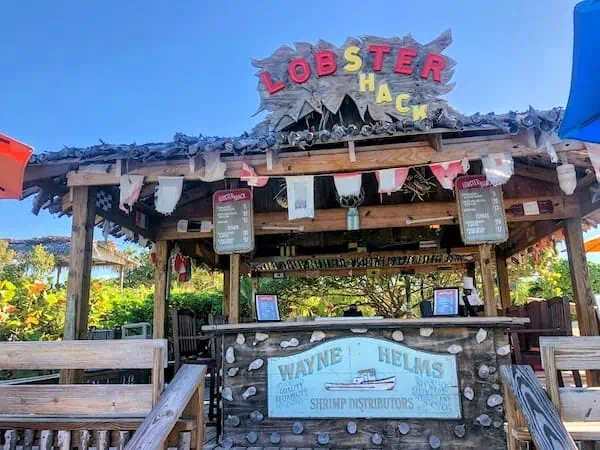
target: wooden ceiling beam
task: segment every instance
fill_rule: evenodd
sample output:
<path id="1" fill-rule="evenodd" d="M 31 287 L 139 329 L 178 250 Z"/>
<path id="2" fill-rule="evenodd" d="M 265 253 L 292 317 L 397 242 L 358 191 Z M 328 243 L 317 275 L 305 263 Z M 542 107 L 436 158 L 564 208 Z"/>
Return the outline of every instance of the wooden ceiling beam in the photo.
<path id="1" fill-rule="evenodd" d="M 421 265 L 403 266 L 380 268 L 348 268 L 317 270 L 309 270 L 279 271 L 284 273 L 287 278 L 315 278 L 323 276 L 339 276 L 337 277 L 370 275 L 374 276 L 381 275 L 391 275 L 401 273 L 429 273 L 438 271 L 461 272 L 465 272 L 465 264 L 461 263 L 455 263 L 451 264 L 441 264 Z M 273 272 L 257 272 L 258 276 L 264 278 L 273 278 Z"/>
<path id="2" fill-rule="evenodd" d="M 416 166 L 465 159 L 474 160 L 490 153 L 508 152 L 515 156 L 533 156 L 544 152 L 530 149 L 514 141 L 507 135 L 490 136 L 450 139 L 444 140 L 443 148 L 438 151 L 427 141 L 355 147 L 356 161 L 349 161 L 347 147 L 296 152 L 280 152 L 277 159 L 272 162 L 272 170 L 267 169 L 267 155 L 244 155 L 243 160 L 256 169 L 257 175 L 272 176 L 283 176 L 375 170 L 389 168 Z M 199 180 L 204 171 L 191 172 L 188 160 L 175 160 L 152 163 L 146 163 L 130 170 L 131 174 L 144 175 L 147 183 L 156 182 L 159 176 L 182 176 L 187 180 Z M 106 173 L 100 172 L 88 171 L 83 167 L 77 171 L 68 172 L 68 186 L 115 185 L 120 183 L 114 163 Z M 240 178 L 243 161 L 241 156 L 225 156 L 221 159 L 228 165 L 224 176 L 228 178 Z M 569 143 L 556 145 L 557 151 L 562 152 L 582 150 L 582 143 Z"/>
<path id="3" fill-rule="evenodd" d="M 364 206 L 359 208 L 361 229 L 401 228 L 411 226 L 415 227 L 426 226 L 430 224 L 448 225 L 456 223 L 457 207 L 455 202 L 424 202 L 392 205 Z M 340 208 L 316 210 L 314 218 L 289 221 L 287 212 L 256 213 L 254 219 L 254 227 L 256 235 L 285 234 L 296 232 L 308 233 L 326 231 L 345 231 L 347 226 L 346 209 Z M 546 197 L 509 198 L 504 200 L 505 209 L 510 209 L 513 205 L 531 201 L 544 200 L 551 200 L 555 209 L 551 213 L 534 216 L 517 216 L 507 213 L 507 221 L 514 222 L 559 219 L 570 217 L 577 217 L 580 213 L 577 199 L 573 197 L 550 196 Z M 195 232 L 181 233 L 177 231 L 177 223 L 167 219 L 160 223 L 157 233 L 157 239 L 187 239 L 208 238 L 212 237 L 212 232 Z M 213 221 L 211 216 L 190 216 L 188 220 L 196 221 L 205 220 Z M 439 219 L 443 217 L 448 217 L 448 219 Z"/>

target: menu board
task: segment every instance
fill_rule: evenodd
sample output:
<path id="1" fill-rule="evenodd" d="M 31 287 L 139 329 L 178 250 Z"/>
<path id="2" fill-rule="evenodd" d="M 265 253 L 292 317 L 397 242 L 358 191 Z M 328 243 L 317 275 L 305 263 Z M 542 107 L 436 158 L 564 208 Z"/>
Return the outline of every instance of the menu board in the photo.
<path id="1" fill-rule="evenodd" d="M 447 316 L 458 315 L 459 297 L 459 288 L 439 288 L 434 290 L 434 316 Z"/>
<path id="2" fill-rule="evenodd" d="M 233 190 L 223 190 L 215 192 L 213 196 L 213 220 L 214 226 L 213 231 L 214 249 L 217 254 L 247 253 L 252 251 L 254 247 L 253 212 L 252 191 L 249 189 L 235 189 Z"/>
<path id="3" fill-rule="evenodd" d="M 280 317 L 278 303 L 278 299 L 277 295 L 265 294 L 255 294 L 256 309 L 257 317 L 257 321 L 279 321 Z"/>
<path id="4" fill-rule="evenodd" d="M 456 181 L 456 196 L 458 204 L 459 223 L 462 237 L 464 244 L 500 243 L 508 240 L 508 230 L 503 201 L 502 190 L 500 186 L 494 186 L 482 175 L 458 177 Z"/>

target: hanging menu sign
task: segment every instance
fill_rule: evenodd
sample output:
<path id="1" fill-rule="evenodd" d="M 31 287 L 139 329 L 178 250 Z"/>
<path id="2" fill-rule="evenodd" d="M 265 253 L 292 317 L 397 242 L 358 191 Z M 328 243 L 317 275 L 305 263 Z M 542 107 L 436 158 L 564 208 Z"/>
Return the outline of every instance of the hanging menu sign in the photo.
<path id="1" fill-rule="evenodd" d="M 254 247 L 253 212 L 252 191 L 249 189 L 235 189 L 233 190 L 223 190 L 215 192 L 213 196 L 213 220 L 214 226 L 213 231 L 214 249 L 217 254 L 247 253 L 252 251 Z"/>
<path id="2" fill-rule="evenodd" d="M 499 243 L 504 242 L 508 239 L 508 231 L 501 187 L 490 184 L 484 175 L 464 176 L 456 179 L 456 195 L 458 206 L 459 221 L 462 238 L 465 244 Z"/>

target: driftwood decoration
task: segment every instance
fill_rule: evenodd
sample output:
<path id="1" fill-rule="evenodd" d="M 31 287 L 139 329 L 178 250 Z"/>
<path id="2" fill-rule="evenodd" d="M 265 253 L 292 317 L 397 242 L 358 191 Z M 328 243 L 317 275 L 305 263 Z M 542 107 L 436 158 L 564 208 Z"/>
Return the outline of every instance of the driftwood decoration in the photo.
<path id="1" fill-rule="evenodd" d="M 251 61 L 258 70 L 260 102 L 258 112 L 265 110 L 270 111 L 268 121 L 270 130 L 281 130 L 313 113 L 321 115 L 321 125 L 326 124 L 328 116 L 339 115 L 345 98 L 350 98 L 364 122 L 368 114 L 374 121 L 389 122 L 415 116 L 410 114 L 412 107 L 427 104 L 443 105 L 439 98 L 453 89 L 455 83 L 450 83 L 456 63 L 450 58 L 441 54 L 452 42 L 451 31 L 447 30 L 434 40 L 426 44 L 419 43 L 411 36 L 385 38 L 374 36 L 363 36 L 359 38 L 348 38 L 341 48 L 322 40 L 314 45 L 303 42 L 296 43 L 294 48 L 282 46 L 266 59 Z"/>

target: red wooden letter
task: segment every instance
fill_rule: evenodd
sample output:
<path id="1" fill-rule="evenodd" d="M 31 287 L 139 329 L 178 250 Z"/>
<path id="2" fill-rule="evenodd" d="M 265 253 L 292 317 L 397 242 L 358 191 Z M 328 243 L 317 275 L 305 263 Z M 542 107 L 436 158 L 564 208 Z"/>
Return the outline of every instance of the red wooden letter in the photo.
<path id="1" fill-rule="evenodd" d="M 282 81 L 274 82 L 271 78 L 270 74 L 266 71 L 262 71 L 259 75 L 265 86 L 270 95 L 272 95 L 284 89 L 286 85 Z"/>
<path id="2" fill-rule="evenodd" d="M 335 55 L 332 51 L 326 50 L 322 50 L 315 53 L 315 59 L 317 74 L 319 77 L 331 75 L 337 70 L 337 65 Z"/>
<path id="3" fill-rule="evenodd" d="M 417 50 L 410 48 L 400 48 L 398 52 L 396 63 L 394 70 L 397 74 L 398 73 L 405 75 L 412 75 L 413 71 L 412 62 L 413 64 L 413 58 L 417 56 Z"/>
<path id="4" fill-rule="evenodd" d="M 288 68 L 288 72 L 290 77 L 295 83 L 300 84 L 306 82 L 309 78 L 311 74 L 311 69 L 309 64 L 304 58 L 298 58 L 290 61 Z M 300 69 L 300 72 L 297 70 Z"/>
<path id="5" fill-rule="evenodd" d="M 427 79 L 431 71 L 433 75 L 433 80 L 437 82 L 441 82 L 441 73 L 445 66 L 445 58 L 441 55 L 435 53 L 431 53 L 426 56 L 421 74 L 421 78 Z"/>
<path id="6" fill-rule="evenodd" d="M 385 53 L 389 53 L 391 51 L 391 47 L 386 45 L 379 45 L 373 44 L 369 46 L 369 52 L 374 53 L 373 70 L 376 71 L 381 71 L 383 64 L 383 58 Z"/>

